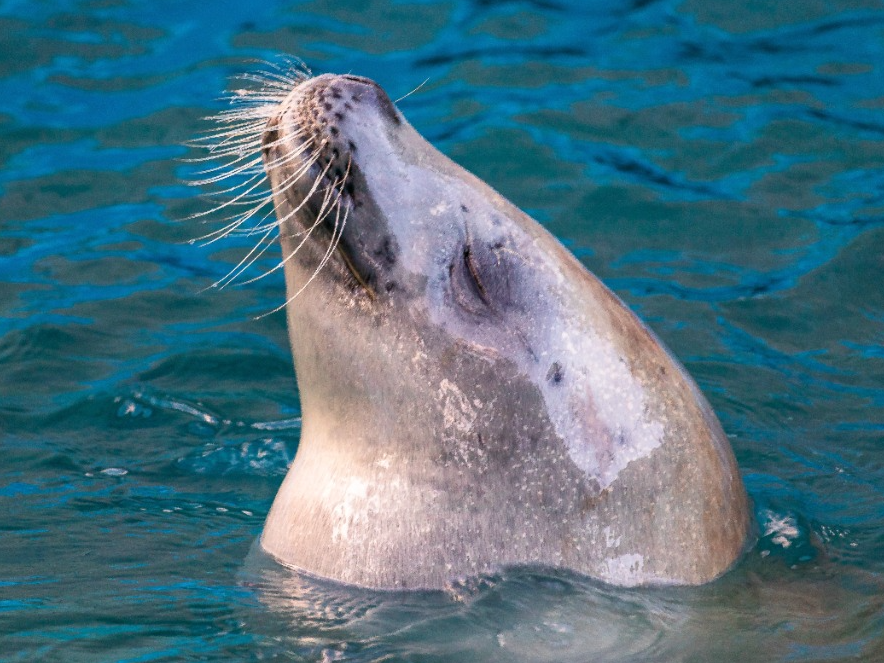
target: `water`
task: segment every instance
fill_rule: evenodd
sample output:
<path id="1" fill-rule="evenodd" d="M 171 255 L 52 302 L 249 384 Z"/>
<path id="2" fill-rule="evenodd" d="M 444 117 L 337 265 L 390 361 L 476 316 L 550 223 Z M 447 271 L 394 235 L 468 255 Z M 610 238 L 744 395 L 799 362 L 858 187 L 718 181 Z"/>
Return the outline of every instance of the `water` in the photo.
<path id="1" fill-rule="evenodd" d="M 59 1 L 0 3 L 0 660 L 7 661 L 400 661 L 884 661 L 884 71 L 884 11 L 874 2 L 577 2 L 355 1 L 286 3 Z M 299 407 L 282 315 L 254 318 L 280 304 L 283 284 L 275 275 L 243 287 L 203 291 L 236 264 L 246 244 L 194 246 L 186 241 L 211 228 L 177 221 L 206 207 L 179 179 L 187 174 L 182 143 L 200 132 L 229 76 L 281 51 L 300 56 L 316 71 L 354 72 L 375 78 L 396 98 L 429 81 L 399 105 L 426 138 L 541 220 L 653 326 L 698 380 L 729 433 L 754 506 L 760 538 L 735 569 L 713 584 L 696 589 L 618 590 L 561 572 L 533 569 L 473 580 L 440 593 L 384 594 L 354 591 L 292 576 L 251 550 L 299 437 Z"/>

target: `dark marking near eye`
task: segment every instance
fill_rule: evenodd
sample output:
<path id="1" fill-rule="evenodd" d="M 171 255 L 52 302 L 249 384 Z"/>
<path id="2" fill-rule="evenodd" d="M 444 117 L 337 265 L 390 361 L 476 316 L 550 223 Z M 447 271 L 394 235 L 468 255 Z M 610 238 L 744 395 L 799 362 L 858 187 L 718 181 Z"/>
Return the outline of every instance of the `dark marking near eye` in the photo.
<path id="1" fill-rule="evenodd" d="M 394 281 L 390 281 L 385 284 L 385 289 L 388 293 L 389 292 L 393 291 L 396 287 L 396 283 Z"/>
<path id="2" fill-rule="evenodd" d="M 469 272 L 482 300 L 487 304 L 489 303 L 487 292 L 481 280 L 477 269 L 472 257 L 472 252 L 469 245 L 465 245 L 463 251 L 463 258 Z"/>
<path id="3" fill-rule="evenodd" d="M 564 376 L 564 370 L 562 366 L 558 362 L 554 362 L 550 367 L 546 377 L 548 381 L 558 384 L 563 380 Z"/>
<path id="4" fill-rule="evenodd" d="M 388 265 L 394 265 L 397 259 L 396 250 L 393 240 L 390 236 L 386 236 L 379 248 L 375 249 L 374 254 L 376 256 L 383 259 Z"/>

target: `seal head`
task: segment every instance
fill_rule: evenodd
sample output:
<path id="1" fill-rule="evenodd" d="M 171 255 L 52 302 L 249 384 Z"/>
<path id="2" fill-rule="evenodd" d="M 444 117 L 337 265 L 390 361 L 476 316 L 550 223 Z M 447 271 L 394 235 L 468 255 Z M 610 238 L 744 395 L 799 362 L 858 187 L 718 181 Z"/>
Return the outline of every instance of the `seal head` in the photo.
<path id="1" fill-rule="evenodd" d="M 299 82 L 273 110 L 263 133 L 263 161 L 272 186 L 288 294 L 286 310 L 303 412 L 302 438 L 296 457 L 271 509 L 261 539 L 262 547 L 283 563 L 323 577 L 375 588 L 437 588 L 453 579 L 525 563 L 563 567 L 618 585 L 706 583 L 726 570 L 742 551 L 748 530 L 747 497 L 730 447 L 712 410 L 690 377 L 650 330 L 547 231 L 488 186 L 437 151 L 416 132 L 377 84 L 362 77 L 324 75 Z"/>

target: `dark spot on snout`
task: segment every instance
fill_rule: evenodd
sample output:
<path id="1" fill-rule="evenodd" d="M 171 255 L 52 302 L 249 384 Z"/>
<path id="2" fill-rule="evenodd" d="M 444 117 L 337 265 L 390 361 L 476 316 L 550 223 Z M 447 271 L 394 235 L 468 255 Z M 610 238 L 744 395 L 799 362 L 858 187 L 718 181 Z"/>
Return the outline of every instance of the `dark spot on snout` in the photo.
<path id="1" fill-rule="evenodd" d="M 276 144 L 279 137 L 276 120 L 271 120 L 266 127 L 262 138 L 263 150 L 265 156 L 269 155 L 271 147 L 270 146 Z"/>
<path id="2" fill-rule="evenodd" d="M 554 362 L 550 367 L 547 374 L 546 379 L 554 384 L 558 384 L 561 383 L 564 377 L 564 370 L 559 362 Z"/>
<path id="3" fill-rule="evenodd" d="M 379 247 L 374 250 L 374 255 L 378 258 L 383 261 L 389 266 L 391 266 L 395 264 L 397 260 L 397 248 L 395 240 L 389 235 L 385 236 Z"/>
<path id="4" fill-rule="evenodd" d="M 351 153 L 355 153 L 356 151 L 356 146 L 352 141 L 348 141 L 348 147 Z"/>
<path id="5" fill-rule="evenodd" d="M 460 207 L 461 211 L 465 213 L 469 213 L 469 210 L 467 206 L 463 204 L 461 204 Z"/>

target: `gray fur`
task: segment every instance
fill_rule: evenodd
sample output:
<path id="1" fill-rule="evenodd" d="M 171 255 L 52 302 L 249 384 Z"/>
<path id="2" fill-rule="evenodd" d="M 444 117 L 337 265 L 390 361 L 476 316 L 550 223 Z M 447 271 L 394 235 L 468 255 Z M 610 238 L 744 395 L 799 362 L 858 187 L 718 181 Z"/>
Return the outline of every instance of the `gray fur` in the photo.
<path id="1" fill-rule="evenodd" d="M 340 206 L 349 211 L 338 251 L 308 287 L 286 307 L 303 413 L 303 430 L 298 454 L 273 504 L 262 537 L 263 548 L 285 564 L 340 581 L 376 588 L 436 588 L 455 578 L 525 563 L 564 567 L 616 584 L 697 584 L 711 580 L 730 567 L 743 548 L 748 528 L 747 499 L 732 451 L 713 412 L 689 376 L 651 331 L 544 229 L 485 184 L 438 152 L 413 130 L 379 87 L 367 79 L 324 75 L 298 85 L 269 121 L 264 163 L 273 164 L 304 142 L 295 129 L 328 141 L 311 173 L 292 187 L 284 184 L 296 163 L 268 167 L 279 217 L 299 204 L 321 170 L 350 169 Z M 293 295 L 313 274 L 333 232 L 327 221 L 285 265 L 287 291 Z M 313 202 L 281 226 L 282 255 L 289 256 L 319 209 Z"/>

